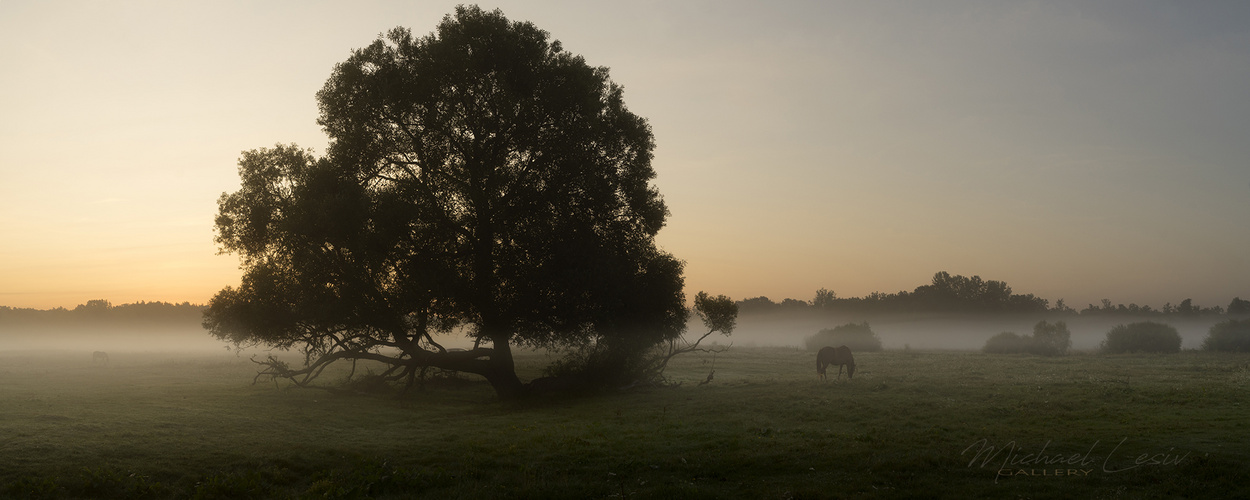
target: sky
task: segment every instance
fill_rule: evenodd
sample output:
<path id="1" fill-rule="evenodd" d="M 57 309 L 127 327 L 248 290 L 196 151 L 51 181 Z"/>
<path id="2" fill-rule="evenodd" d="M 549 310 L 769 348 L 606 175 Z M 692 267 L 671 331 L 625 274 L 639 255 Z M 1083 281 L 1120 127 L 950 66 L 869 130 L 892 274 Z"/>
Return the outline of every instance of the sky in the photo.
<path id="1" fill-rule="evenodd" d="M 531 21 L 593 66 L 607 66 L 631 111 L 649 120 L 656 138 L 655 182 L 672 213 L 657 242 L 686 263 L 686 292 L 810 300 L 821 287 L 846 297 L 914 289 L 939 271 L 1004 281 L 1014 289 L 1080 308 L 1103 299 L 1158 307 L 1188 299 L 1210 307 L 1250 293 L 1250 2 L 948 1 L 580 1 L 481 2 L 515 20 Z M 242 151 L 290 142 L 325 153 L 315 97 L 336 64 L 396 25 L 429 34 L 457 2 L 423 1 L 0 1 L 0 305 L 40 308 L 71 307 L 93 299 L 206 303 L 219 289 L 239 284 L 238 257 L 218 252 L 212 228 L 218 196 L 238 189 L 237 162 Z"/>

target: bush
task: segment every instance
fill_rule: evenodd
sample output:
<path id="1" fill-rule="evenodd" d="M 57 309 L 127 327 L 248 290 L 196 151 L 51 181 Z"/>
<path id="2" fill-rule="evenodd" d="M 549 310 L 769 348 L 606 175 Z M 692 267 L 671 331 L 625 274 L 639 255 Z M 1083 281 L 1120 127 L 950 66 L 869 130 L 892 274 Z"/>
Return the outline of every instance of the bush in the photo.
<path id="1" fill-rule="evenodd" d="M 845 345 L 853 351 L 882 351 L 881 340 L 872 331 L 868 322 L 858 323 L 850 323 L 838 326 L 831 329 L 823 329 L 812 337 L 808 337 L 805 341 L 806 348 L 811 351 L 817 351 L 823 347 Z"/>
<path id="2" fill-rule="evenodd" d="M 1020 336 L 1012 332 L 1003 332 L 990 338 L 983 348 L 983 352 L 995 354 L 1020 353 L 1029 353 L 1048 356 L 1065 355 L 1071 344 L 1069 331 L 1064 322 L 1060 321 L 1053 324 L 1042 321 L 1035 325 L 1033 334 Z"/>
<path id="3" fill-rule="evenodd" d="M 1250 352 L 1250 319 L 1242 320 L 1231 319 L 1214 325 L 1209 329 L 1208 336 L 1203 340 L 1202 350 L 1215 351 Z"/>
<path id="4" fill-rule="evenodd" d="M 1066 355 L 1071 345 L 1070 334 L 1065 322 L 1059 321 L 1052 324 L 1042 321 L 1035 325 L 1030 348 L 1031 353 L 1049 356 Z"/>
<path id="5" fill-rule="evenodd" d="M 1174 327 L 1166 324 L 1147 321 L 1122 325 L 1118 325 L 1110 330 L 1101 345 L 1101 352 L 1105 354 L 1111 354 L 1131 352 L 1149 352 L 1170 353 L 1179 352 L 1181 341 L 1180 335 Z"/>
<path id="6" fill-rule="evenodd" d="M 1027 352 L 1029 344 L 1031 340 L 1028 336 L 1022 337 L 1012 332 L 1002 332 L 990 338 L 982 349 L 984 353 L 999 354 L 1021 353 Z"/>

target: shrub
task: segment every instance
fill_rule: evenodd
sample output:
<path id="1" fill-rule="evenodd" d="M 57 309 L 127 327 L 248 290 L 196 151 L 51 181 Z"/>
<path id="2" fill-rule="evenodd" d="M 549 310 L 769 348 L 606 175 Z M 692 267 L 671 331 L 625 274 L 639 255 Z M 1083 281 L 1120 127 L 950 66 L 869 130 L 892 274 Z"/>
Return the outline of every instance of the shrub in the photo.
<path id="1" fill-rule="evenodd" d="M 1041 321 L 1035 325 L 1031 343 L 1028 350 L 1035 354 L 1050 356 L 1066 355 L 1071 345 L 1070 334 L 1065 322 L 1059 320 L 1053 324 Z"/>
<path id="2" fill-rule="evenodd" d="M 1027 351 L 1027 345 L 1031 339 L 1028 336 L 1022 337 L 1012 332 L 1002 332 L 990 338 L 986 343 L 982 350 L 986 353 L 997 354 L 1022 353 Z"/>
<path id="3" fill-rule="evenodd" d="M 1051 324 L 1045 321 L 1041 321 L 1034 326 L 1034 334 L 1021 336 L 1011 332 L 1003 332 L 992 337 L 988 340 L 982 350 L 986 353 L 998 354 L 1017 353 L 1029 353 L 1048 356 L 1065 355 L 1071 345 L 1070 334 L 1065 323 L 1061 321 Z"/>
<path id="4" fill-rule="evenodd" d="M 1170 353 L 1179 352 L 1181 341 L 1180 335 L 1175 328 L 1167 324 L 1148 321 L 1122 325 L 1118 325 L 1110 330 L 1101 345 L 1101 353 L 1110 354 L 1132 352 L 1151 352 Z"/>
<path id="5" fill-rule="evenodd" d="M 1209 329 L 1208 336 L 1203 340 L 1202 350 L 1215 351 L 1250 352 L 1250 319 L 1241 320 L 1231 319 L 1214 325 Z"/>
<path id="6" fill-rule="evenodd" d="M 813 351 L 817 351 L 823 347 L 845 345 L 853 351 L 882 351 L 881 340 L 872 331 L 868 323 L 862 323 L 850 323 L 838 326 L 831 329 L 824 329 L 805 340 L 806 349 Z"/>

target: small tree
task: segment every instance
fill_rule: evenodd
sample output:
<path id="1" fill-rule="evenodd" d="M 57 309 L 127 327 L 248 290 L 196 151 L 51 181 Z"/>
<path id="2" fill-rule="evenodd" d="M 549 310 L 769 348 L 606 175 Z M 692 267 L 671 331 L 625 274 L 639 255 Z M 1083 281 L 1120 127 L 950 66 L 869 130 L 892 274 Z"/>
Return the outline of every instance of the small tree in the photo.
<path id="1" fill-rule="evenodd" d="M 1051 324 L 1045 321 L 1041 321 L 1035 325 L 1033 334 L 1020 336 L 1012 332 L 1004 332 L 990 338 L 983 348 L 983 352 L 996 354 L 1015 353 L 1029 353 L 1048 356 L 1065 355 L 1070 347 L 1070 333 L 1065 323 L 1061 321 Z"/>
<path id="2" fill-rule="evenodd" d="M 836 300 L 836 294 L 832 291 L 821 287 L 817 292 L 812 302 L 812 306 L 821 310 L 828 310 L 833 308 Z"/>
<path id="3" fill-rule="evenodd" d="M 1059 321 L 1052 324 L 1045 321 L 1041 321 L 1035 325 L 1030 346 L 1030 351 L 1036 354 L 1049 356 L 1066 355 L 1071 345 L 1070 334 L 1065 322 Z"/>
<path id="4" fill-rule="evenodd" d="M 868 322 L 861 323 L 849 323 L 829 329 L 824 329 L 805 340 L 805 345 L 808 350 L 817 351 L 823 347 L 845 345 L 853 351 L 879 351 L 883 349 L 880 340 L 870 327 Z"/>
<path id="5" fill-rule="evenodd" d="M 982 350 L 986 353 L 995 354 L 1004 354 L 1023 353 L 1028 351 L 1028 346 L 1032 341 L 1026 336 L 1022 337 L 1012 332 L 1001 332 L 988 340 Z"/>
<path id="6" fill-rule="evenodd" d="M 1227 308 L 1227 314 L 1232 315 L 1250 314 L 1250 301 L 1244 300 L 1239 297 L 1234 297 Z"/>
<path id="7" fill-rule="evenodd" d="M 1169 353 L 1180 352 L 1181 339 L 1176 329 L 1168 324 L 1147 321 L 1122 325 L 1118 325 L 1110 330 L 1101 345 L 1101 353 L 1110 354 L 1134 352 L 1150 352 Z"/>
<path id="8" fill-rule="evenodd" d="M 1214 351 L 1250 352 L 1250 319 L 1241 320 L 1231 319 L 1214 325 L 1209 329 L 1208 336 L 1203 340 L 1202 350 Z"/>
<path id="9" fill-rule="evenodd" d="M 693 309 L 708 331 L 691 343 L 684 338 L 670 340 L 667 346 L 661 349 L 641 371 L 641 381 L 655 383 L 664 381 L 663 373 L 669 361 L 679 355 L 696 351 L 718 353 L 728 350 L 728 346 L 717 348 L 706 348 L 700 347 L 701 342 L 715 332 L 728 337 L 736 327 L 736 320 L 738 313 L 738 305 L 731 299 L 724 295 L 712 297 L 701 290 L 696 296 Z M 709 374 L 708 381 L 713 377 Z"/>

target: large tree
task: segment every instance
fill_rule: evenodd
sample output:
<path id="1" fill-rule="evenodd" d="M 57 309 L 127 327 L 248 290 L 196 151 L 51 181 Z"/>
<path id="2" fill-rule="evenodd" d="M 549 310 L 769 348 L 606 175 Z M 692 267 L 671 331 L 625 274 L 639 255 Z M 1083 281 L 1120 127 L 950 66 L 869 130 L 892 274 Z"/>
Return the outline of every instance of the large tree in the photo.
<path id="1" fill-rule="evenodd" d="M 242 189 L 221 197 L 216 224 L 219 247 L 240 256 L 244 273 L 241 286 L 225 288 L 212 299 L 204 324 L 214 335 L 240 345 L 261 344 L 304 350 L 305 366 L 293 368 L 270 357 L 264 373 L 306 383 L 338 360 L 371 360 L 386 363 L 385 378 L 411 381 L 424 367 L 436 367 L 483 375 L 505 399 L 524 392 L 513 365 L 512 347 L 581 348 L 593 344 L 621 374 L 640 363 L 650 348 L 682 335 L 688 313 L 684 305 L 682 262 L 657 248 L 654 239 L 669 212 L 651 181 L 653 137 L 648 123 L 625 108 L 621 87 L 609 80 L 607 68 L 589 66 L 531 23 L 509 21 L 499 12 L 461 6 L 424 38 L 398 27 L 338 65 L 318 96 L 321 124 L 331 140 L 325 158 L 291 145 L 245 152 L 239 164 Z M 435 334 L 464 331 L 477 341 L 471 350 L 446 350 L 435 341 Z"/>

